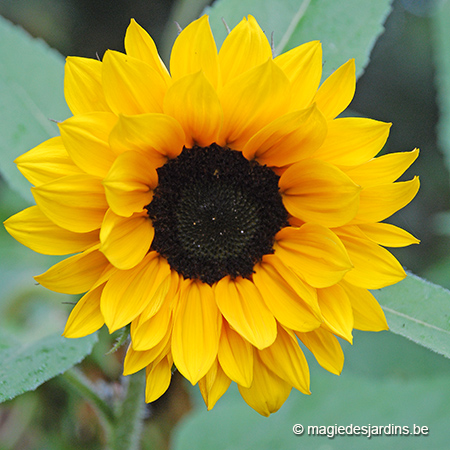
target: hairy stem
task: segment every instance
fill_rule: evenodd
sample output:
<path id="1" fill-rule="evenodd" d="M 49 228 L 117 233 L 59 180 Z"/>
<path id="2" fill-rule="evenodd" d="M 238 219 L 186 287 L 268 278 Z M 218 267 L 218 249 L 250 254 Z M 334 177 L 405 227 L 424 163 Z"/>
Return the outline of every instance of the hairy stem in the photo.
<path id="1" fill-rule="evenodd" d="M 141 370 L 140 372 L 126 377 L 128 384 L 124 398 L 117 413 L 116 421 L 114 429 L 114 435 L 112 445 L 112 450 L 139 450 L 139 445 L 143 422 L 143 417 L 145 405 L 144 397 L 145 393 L 145 370 Z"/>
<path id="2" fill-rule="evenodd" d="M 105 432 L 107 441 L 110 441 L 115 420 L 115 417 L 113 409 L 99 393 L 99 389 L 79 370 L 74 368 L 67 371 L 61 376 L 66 385 L 90 402 L 99 413 L 99 420 Z"/>

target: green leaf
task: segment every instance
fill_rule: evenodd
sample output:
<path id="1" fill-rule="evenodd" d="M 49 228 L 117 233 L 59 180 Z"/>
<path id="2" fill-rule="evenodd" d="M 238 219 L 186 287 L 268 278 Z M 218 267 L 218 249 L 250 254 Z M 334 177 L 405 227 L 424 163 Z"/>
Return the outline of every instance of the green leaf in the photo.
<path id="1" fill-rule="evenodd" d="M 329 378 L 323 375 L 315 378 L 315 392 L 308 398 L 296 391 L 292 393 L 287 403 L 276 413 L 267 419 L 252 411 L 239 399 L 216 406 L 213 411 L 198 411 L 183 421 L 181 426 L 175 431 L 173 450 L 208 450 L 213 448 L 217 450 L 271 450 L 275 449 L 296 450 L 302 448 L 311 450 L 332 449 L 359 450 L 363 448 L 374 450 L 394 449 L 399 450 L 421 450 L 425 448 L 447 448 L 449 414 L 446 410 L 450 397 L 447 380 L 443 377 L 431 384 L 428 380 L 406 383 L 399 380 L 392 380 L 382 383 L 353 376 L 344 377 L 338 382 L 330 382 Z M 386 435 L 373 435 L 370 439 L 365 435 L 337 435 L 333 437 L 308 435 L 308 426 L 342 426 L 347 427 L 352 424 L 356 426 L 409 426 L 412 432 L 414 424 L 429 427 L 429 436 L 416 436 L 394 435 L 393 431 L 386 430 Z M 296 436 L 293 432 L 293 424 L 302 424 L 305 428 L 304 435 Z"/>
<path id="2" fill-rule="evenodd" d="M 437 92 L 437 97 L 440 113 L 438 127 L 437 125 L 439 147 L 443 151 L 446 164 L 448 169 L 450 169 L 450 29 L 448 25 L 450 20 L 450 1 L 441 2 L 440 8 L 437 8 L 432 20 L 434 44 L 433 52 L 436 66 L 435 84 Z"/>
<path id="3" fill-rule="evenodd" d="M 70 112 L 65 102 L 63 91 L 64 67 L 64 58 L 41 40 L 32 38 L 23 30 L 0 17 L 0 95 L 2 107 L 0 109 L 0 173 L 8 182 L 12 188 L 16 190 L 28 201 L 32 202 L 29 184 L 17 169 L 13 162 L 15 158 L 47 139 L 58 134 L 58 127 L 49 119 L 64 120 L 69 116 Z"/>
<path id="4" fill-rule="evenodd" d="M 54 334 L 41 339 L 23 344 L 8 334 L 0 333 L 0 403 L 25 392 L 36 389 L 39 385 L 64 372 L 79 362 L 90 353 L 94 344 L 97 340 L 97 334 L 78 339 L 67 339 L 58 334 Z"/>
<path id="5" fill-rule="evenodd" d="M 226 35 L 226 31 L 221 18 L 232 28 L 245 16 L 252 13 L 270 40 L 272 32 L 277 55 L 305 42 L 319 40 L 323 43 L 324 57 L 324 77 L 328 76 L 341 65 L 351 58 L 356 58 L 357 76 L 361 75 L 369 60 L 370 52 L 377 38 L 383 31 L 383 24 L 390 11 L 390 0 L 348 0 L 344 1 L 328 0 L 279 0 L 275 1 L 259 0 L 218 0 L 210 7 L 205 9 L 205 13 L 210 15 L 210 21 L 218 46 L 222 43 Z"/>
<path id="6" fill-rule="evenodd" d="M 407 338 L 438 353 L 450 358 L 450 291 L 426 281 L 409 273 L 406 279 L 396 284 L 373 293 L 383 308 L 391 331 Z"/>
<path id="7" fill-rule="evenodd" d="M 205 450 L 213 448 L 217 450 L 271 450 L 279 448 L 285 450 L 310 449 L 381 450 L 394 448 L 398 450 L 421 450 L 425 448 L 447 448 L 450 392 L 448 385 L 449 361 L 392 333 L 373 333 L 355 332 L 354 346 L 345 345 L 346 362 L 341 376 L 337 377 L 324 371 L 314 361 L 310 361 L 312 395 L 306 396 L 293 389 L 289 398 L 279 411 L 267 418 L 262 417 L 247 406 L 234 385 L 227 391 L 211 412 L 200 406 L 175 429 L 172 450 Z M 294 424 L 299 423 L 306 427 L 313 426 L 384 425 L 407 426 L 413 428 L 414 424 L 428 427 L 430 431 L 428 437 L 391 435 L 379 436 L 337 436 L 333 439 L 323 436 L 308 436 L 307 431 L 302 436 L 295 436 L 292 430 Z"/>

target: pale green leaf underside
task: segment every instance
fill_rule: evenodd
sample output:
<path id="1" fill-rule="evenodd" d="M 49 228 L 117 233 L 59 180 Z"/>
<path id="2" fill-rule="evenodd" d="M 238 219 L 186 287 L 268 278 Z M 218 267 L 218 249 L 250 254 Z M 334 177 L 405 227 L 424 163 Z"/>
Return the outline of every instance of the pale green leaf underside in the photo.
<path id="1" fill-rule="evenodd" d="M 64 67 L 64 58 L 54 50 L 48 47 L 46 43 L 38 39 L 34 39 L 23 30 L 0 17 L 0 95 L 2 107 L 0 109 L 0 173 L 8 182 L 12 188 L 16 190 L 26 199 L 31 202 L 30 185 L 17 169 L 13 161 L 17 157 L 45 140 L 58 134 L 58 127 L 49 119 L 64 120 L 69 116 L 70 112 L 65 102 L 63 91 Z"/>
<path id="2" fill-rule="evenodd" d="M 405 337 L 438 353 L 450 358 L 450 291 L 426 281 L 409 273 L 407 278 L 396 284 L 373 293 L 383 308 L 391 331 Z"/>
<path id="3" fill-rule="evenodd" d="M 361 75 L 369 60 L 371 50 L 377 38 L 383 31 L 383 24 L 390 11 L 391 0 L 349 0 L 344 2 L 333 0 L 279 0 L 275 1 L 259 0 L 218 0 L 210 7 L 205 9 L 205 13 L 210 15 L 210 21 L 218 47 L 226 36 L 226 30 L 223 24 L 222 19 L 232 28 L 245 16 L 254 15 L 270 40 L 273 31 L 274 46 L 277 54 L 282 53 L 303 43 L 315 40 L 320 40 L 323 46 L 324 54 L 324 77 L 328 76 L 341 65 L 351 58 L 356 60 L 357 76 Z"/>
<path id="4" fill-rule="evenodd" d="M 71 368 L 82 360 L 90 353 L 94 344 L 97 340 L 97 334 L 78 339 L 67 339 L 58 334 L 54 334 L 38 340 L 24 344 L 20 343 L 9 335 L 0 333 L 0 402 L 11 399 L 22 393 L 35 389 L 41 384 Z"/>

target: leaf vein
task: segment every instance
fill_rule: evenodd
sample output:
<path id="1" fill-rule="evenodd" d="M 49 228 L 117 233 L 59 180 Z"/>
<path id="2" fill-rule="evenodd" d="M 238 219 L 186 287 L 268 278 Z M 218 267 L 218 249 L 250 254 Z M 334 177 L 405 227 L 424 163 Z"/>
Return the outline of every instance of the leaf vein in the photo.
<path id="1" fill-rule="evenodd" d="M 398 311 L 392 309 L 382 305 L 382 309 L 392 314 L 406 319 L 429 328 L 433 329 L 446 334 L 450 335 L 450 331 L 440 328 L 436 326 L 423 321 L 412 317 Z"/>
<path id="2" fill-rule="evenodd" d="M 310 3 L 310 0 L 303 0 L 303 1 L 299 8 L 297 12 L 292 19 L 286 31 L 283 35 L 280 41 L 275 50 L 275 52 L 277 55 L 281 53 L 289 40 L 298 24 L 303 17 Z"/>

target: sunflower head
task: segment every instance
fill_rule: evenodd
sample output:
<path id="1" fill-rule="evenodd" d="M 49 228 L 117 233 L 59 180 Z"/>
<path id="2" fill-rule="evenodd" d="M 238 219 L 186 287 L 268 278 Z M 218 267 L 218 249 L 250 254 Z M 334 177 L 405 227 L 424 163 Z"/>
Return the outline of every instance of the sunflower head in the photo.
<path id="1" fill-rule="evenodd" d="M 264 416 L 280 408 L 292 387 L 309 394 L 309 369 L 299 342 L 309 349 L 324 368 L 338 375 L 343 366 L 343 354 L 336 336 L 351 342 L 353 328 L 376 331 L 388 328 L 382 310 L 368 289 L 377 289 L 400 281 L 406 274 L 398 262 L 384 247 L 405 246 L 419 241 L 399 227 L 381 222 L 413 200 L 419 186 L 418 180 L 395 182 L 418 156 L 418 150 L 376 157 L 388 137 L 390 124 L 364 118 L 338 117 L 351 101 L 355 90 L 355 63 L 351 59 L 321 83 L 322 53 L 319 41 L 309 42 L 274 58 L 268 40 L 252 15 L 244 19 L 230 32 L 218 53 L 206 15 L 187 26 L 174 42 L 168 71 L 149 35 L 132 19 L 125 36 L 125 54 L 108 50 L 101 61 L 70 56 L 66 63 L 65 96 L 73 116 L 60 124 L 60 136 L 48 140 L 17 159 L 18 168 L 31 183 L 36 204 L 5 221 L 6 229 L 19 241 L 38 252 L 49 254 L 73 254 L 35 279 L 46 288 L 69 294 L 84 294 L 70 314 L 64 334 L 72 339 L 94 332 L 106 323 L 110 333 L 131 323 L 131 343 L 125 359 L 125 375 L 147 368 L 146 398 L 149 403 L 163 394 L 170 384 L 173 365 L 193 384 L 198 383 L 207 407 L 212 408 L 234 380 L 246 402 Z"/>

